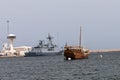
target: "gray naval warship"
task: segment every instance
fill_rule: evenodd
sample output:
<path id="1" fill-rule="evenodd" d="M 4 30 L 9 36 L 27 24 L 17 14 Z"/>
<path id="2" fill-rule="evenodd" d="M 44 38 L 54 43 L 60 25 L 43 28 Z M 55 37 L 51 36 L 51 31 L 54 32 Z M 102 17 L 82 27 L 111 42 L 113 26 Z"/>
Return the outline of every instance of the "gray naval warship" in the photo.
<path id="1" fill-rule="evenodd" d="M 57 46 L 58 45 L 53 44 L 53 40 L 52 42 L 53 37 L 49 36 L 51 35 L 49 34 L 48 33 L 47 42 L 46 44 L 44 40 L 39 40 L 39 44 L 31 49 L 31 51 L 30 51 L 26 53 L 25 52 L 25 57 L 39 56 L 48 56 L 57 55 L 61 55 L 63 52 L 64 51 Z"/>

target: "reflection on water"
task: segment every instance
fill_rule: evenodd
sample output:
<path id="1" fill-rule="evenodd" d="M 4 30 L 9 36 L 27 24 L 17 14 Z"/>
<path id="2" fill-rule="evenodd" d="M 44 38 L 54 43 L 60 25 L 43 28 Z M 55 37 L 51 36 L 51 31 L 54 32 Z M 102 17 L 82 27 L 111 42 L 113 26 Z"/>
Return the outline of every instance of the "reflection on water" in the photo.
<path id="1" fill-rule="evenodd" d="M 34 57 L 30 57 L 12 58 L 1 58 L 0 61 L 0 80 L 120 80 L 120 53 L 114 53 L 102 54 L 98 53 L 100 54 L 91 54 L 88 59 L 76 60 L 66 61 L 64 60 L 62 55 L 60 56 L 46 56 Z M 99 56 L 102 55 L 102 57 Z"/>

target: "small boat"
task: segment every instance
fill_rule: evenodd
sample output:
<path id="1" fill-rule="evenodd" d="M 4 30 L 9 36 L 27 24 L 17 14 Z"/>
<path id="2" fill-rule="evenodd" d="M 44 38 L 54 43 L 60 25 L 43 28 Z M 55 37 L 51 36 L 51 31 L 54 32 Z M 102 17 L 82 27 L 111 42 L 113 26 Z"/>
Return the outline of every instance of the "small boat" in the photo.
<path id="1" fill-rule="evenodd" d="M 25 57 L 29 57 L 38 56 L 49 56 L 58 55 L 62 55 L 63 51 L 64 50 L 60 49 L 59 48 L 57 45 L 53 44 L 53 40 L 52 42 L 53 37 L 49 36 L 51 35 L 49 33 L 47 39 L 48 40 L 47 44 L 44 40 L 39 40 L 39 44 L 31 49 L 31 51 L 30 51 L 26 53 L 25 52 Z"/>
<path id="2" fill-rule="evenodd" d="M 64 50 L 64 54 L 65 60 L 70 60 L 77 59 L 81 59 L 88 58 L 88 56 L 90 53 L 90 51 L 89 50 L 82 47 L 81 44 L 81 26 L 80 29 L 80 42 L 79 46 L 71 46 L 65 45 Z"/>

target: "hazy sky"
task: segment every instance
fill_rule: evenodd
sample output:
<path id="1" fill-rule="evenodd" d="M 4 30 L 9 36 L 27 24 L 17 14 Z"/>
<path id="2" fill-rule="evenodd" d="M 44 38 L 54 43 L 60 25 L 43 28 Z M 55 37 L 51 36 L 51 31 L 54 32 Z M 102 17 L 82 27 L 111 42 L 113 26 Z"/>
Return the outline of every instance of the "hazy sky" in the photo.
<path id="1" fill-rule="evenodd" d="M 17 37 L 14 43 L 15 46 L 20 46 L 24 45 L 29 46 L 35 46 L 38 42 L 39 38 L 40 39 L 44 40 L 48 34 L 49 33 L 53 36 L 54 36 L 56 43 L 60 46 L 64 46 L 66 42 L 70 45 L 78 45 L 79 37 L 79 27 L 82 26 L 82 45 L 90 49 L 103 49 L 120 48 L 120 0 L 0 0 L 0 49 L 2 46 L 2 42 L 6 41 L 7 29 L 7 22 L 5 21 L 9 20 L 10 22 L 10 33 L 14 33 Z"/>

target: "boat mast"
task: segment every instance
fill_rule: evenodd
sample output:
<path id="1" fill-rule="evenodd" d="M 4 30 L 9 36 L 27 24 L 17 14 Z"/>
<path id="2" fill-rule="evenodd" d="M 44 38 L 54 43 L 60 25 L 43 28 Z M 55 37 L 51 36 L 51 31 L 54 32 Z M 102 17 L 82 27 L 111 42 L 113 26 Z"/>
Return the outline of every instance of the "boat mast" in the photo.
<path id="1" fill-rule="evenodd" d="M 79 47 L 82 47 L 81 43 L 82 39 L 81 41 L 82 35 L 81 36 L 82 31 L 82 27 L 80 25 L 80 36 L 79 43 Z"/>

